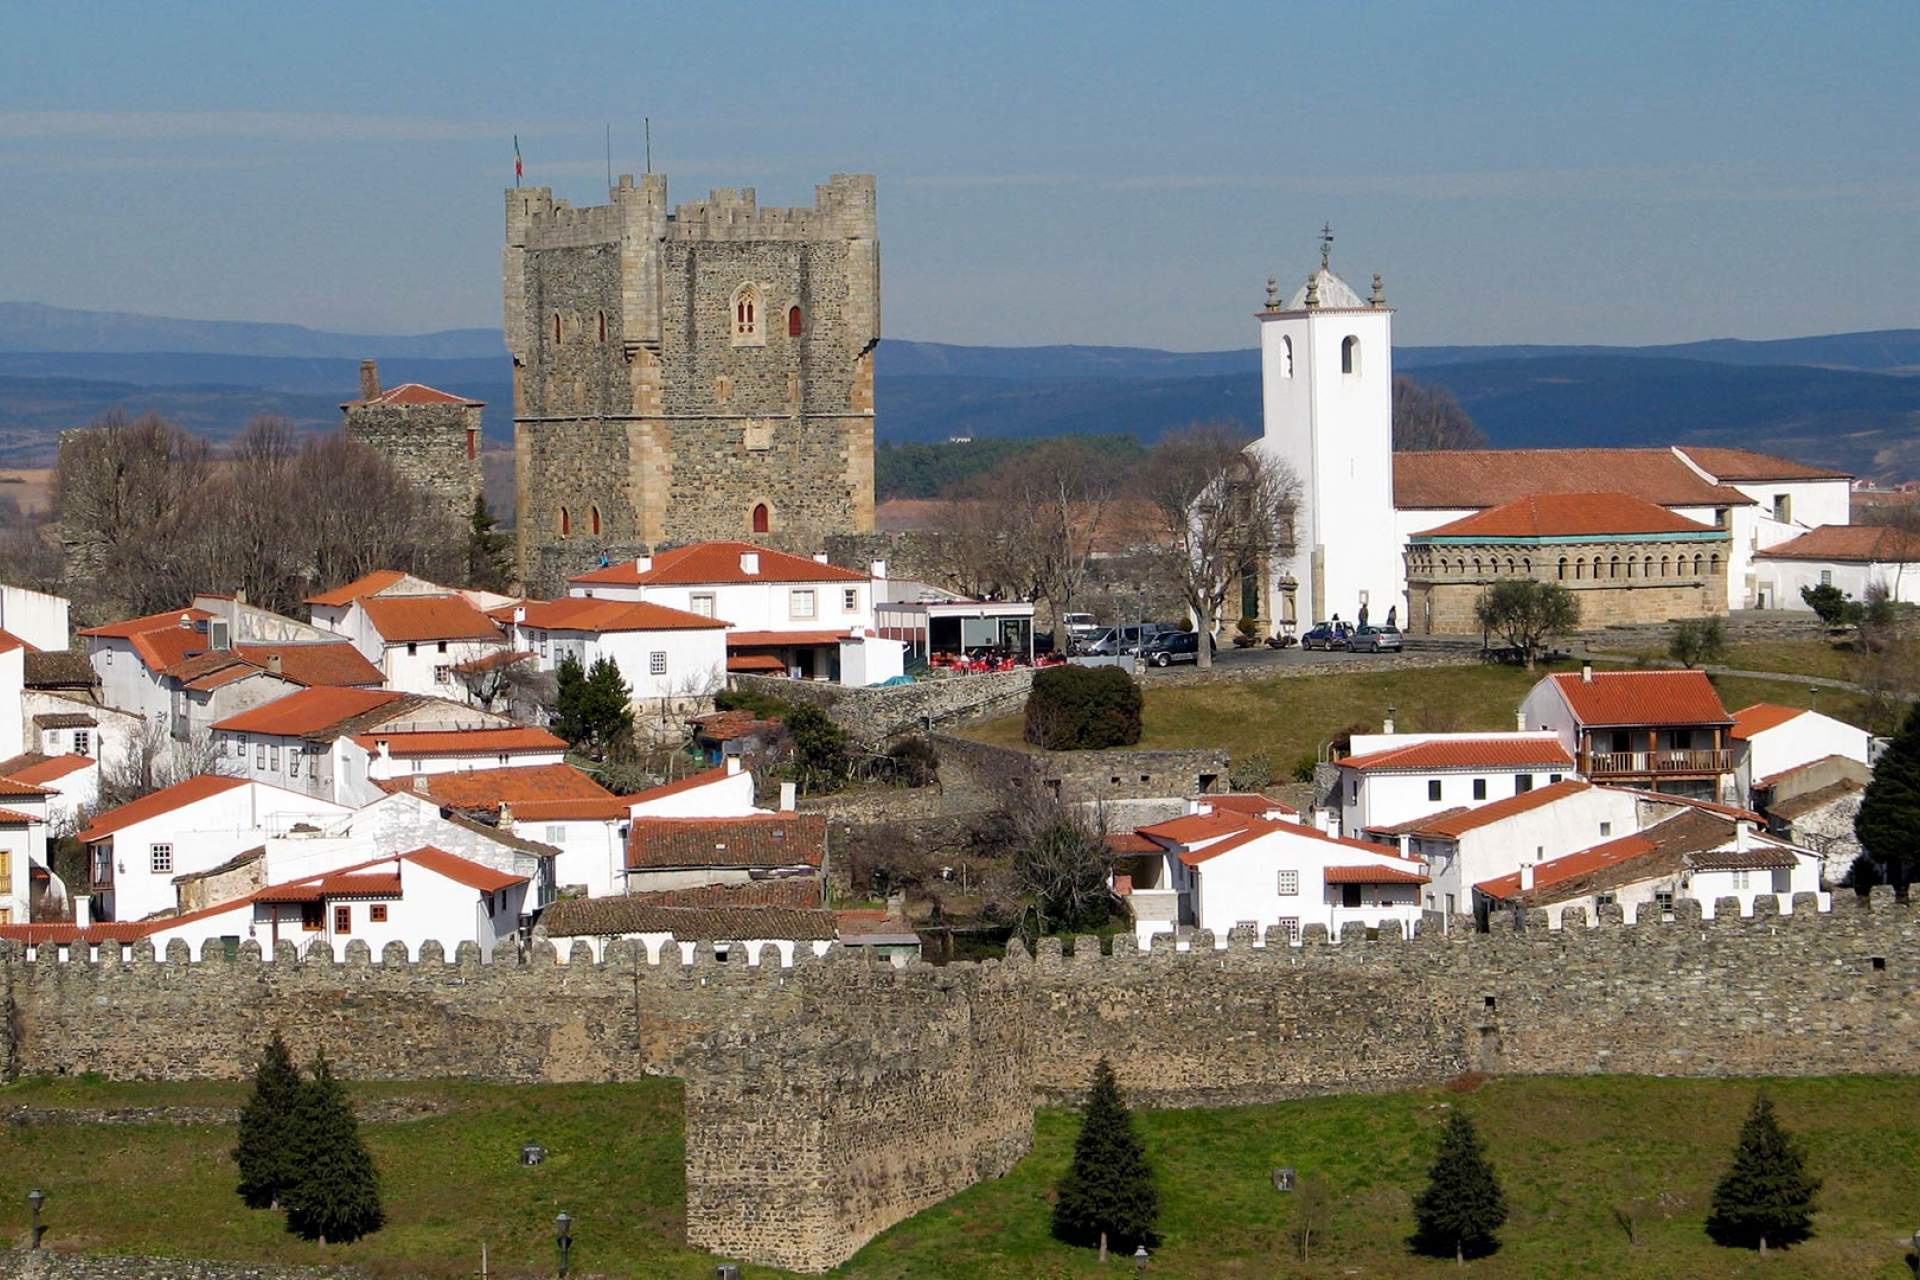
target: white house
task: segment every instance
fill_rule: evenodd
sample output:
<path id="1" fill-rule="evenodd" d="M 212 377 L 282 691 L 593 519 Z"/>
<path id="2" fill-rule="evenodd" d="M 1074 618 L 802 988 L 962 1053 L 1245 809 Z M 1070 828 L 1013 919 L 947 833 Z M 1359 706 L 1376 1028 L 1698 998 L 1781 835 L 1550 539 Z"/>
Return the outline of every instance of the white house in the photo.
<path id="1" fill-rule="evenodd" d="M 1575 761 L 1575 772 L 1591 780 L 1710 800 L 1733 800 L 1736 790 L 1733 721 L 1705 673 L 1697 670 L 1595 671 L 1589 663 L 1578 673 L 1557 673 L 1541 679 L 1522 702 L 1518 717 L 1524 726 L 1556 733 Z"/>
<path id="2" fill-rule="evenodd" d="M 824 814 L 784 811 L 731 817 L 638 817 L 630 819 L 626 864 L 626 890 L 632 892 L 694 888 L 710 885 L 744 885 L 758 881 L 821 877 L 826 853 L 826 824 Z"/>
<path id="3" fill-rule="evenodd" d="M 1144 827 L 1110 842 L 1113 854 L 1112 884 L 1134 914 L 1136 934 L 1143 945 L 1155 934 L 1206 927 L 1222 940 L 1234 927 L 1251 927 L 1259 938 L 1276 925 L 1296 941 L 1305 925 L 1320 924 L 1334 937 L 1346 926 L 1374 927 L 1396 922 L 1409 937 L 1418 926 L 1427 867 L 1382 846 L 1335 836 L 1311 824 L 1210 806 L 1204 797 L 1191 803 L 1189 815 Z"/>
<path id="4" fill-rule="evenodd" d="M 416 957 L 423 942 L 438 941 L 450 957 L 461 942 L 475 942 L 486 957 L 501 947 L 512 947 L 524 909 L 529 880 L 431 846 L 269 884 L 243 897 L 169 918 L 145 922 L 157 950 L 177 938 L 186 941 L 197 955 L 208 940 L 223 940 L 235 949 L 243 940 L 253 940 L 270 956 L 276 943 L 288 940 L 303 949 L 322 942 L 336 959 L 343 957 L 348 943 L 363 940 L 377 958 L 387 944 L 398 942 Z"/>
<path id="5" fill-rule="evenodd" d="M 1271 565 L 1267 586 L 1274 622 L 1308 625 L 1336 614 L 1352 620 L 1366 607 L 1374 621 L 1384 620 L 1390 607 L 1405 609 L 1404 539 L 1397 539 L 1393 521 L 1392 382 L 1392 310 L 1386 306 L 1377 275 L 1370 298 L 1363 298 L 1330 269 L 1330 234 L 1323 243 L 1320 266 L 1283 306 L 1277 282 L 1269 281 L 1267 305 L 1260 313 L 1263 437 L 1248 448 L 1288 467 L 1300 486 L 1294 518 L 1293 555 Z"/>
<path id="6" fill-rule="evenodd" d="M 1750 797 L 1754 789 L 1770 785 L 1771 780 L 1803 766 L 1828 757 L 1841 757 L 1867 767 L 1872 761 L 1871 733 L 1816 711 L 1760 702 L 1735 712 L 1731 736 L 1737 747 L 1744 743 L 1738 766 L 1741 797 Z"/>
<path id="7" fill-rule="evenodd" d="M 315 686 L 214 723 L 212 739 L 223 769 L 233 775 L 272 783 L 347 804 L 363 804 L 381 795 L 380 781 L 411 775 L 559 761 L 564 755 L 564 742 L 545 730 L 511 724 L 506 718 L 447 700 L 391 691 Z"/>
<path id="8" fill-rule="evenodd" d="M 1358 837 L 1371 829 L 1383 829 L 1454 808 L 1477 805 L 1531 791 L 1537 786 L 1559 782 L 1573 772 L 1573 759 L 1554 732 L 1459 734 L 1388 734 L 1353 735 L 1350 755 L 1338 761 L 1341 832 Z"/>
<path id="9" fill-rule="evenodd" d="M 335 590 L 308 598 L 313 624 L 347 637 L 383 674 L 386 688 L 422 694 L 453 695 L 460 690 L 454 668 L 482 660 L 507 648 L 501 629 L 464 595 L 396 571 L 378 571 Z"/>
<path id="10" fill-rule="evenodd" d="M 70 640 L 69 601 L 63 597 L 11 585 L 0 585 L 0 632 L 18 639 L 34 650 L 53 652 L 68 649 Z"/>
<path id="11" fill-rule="evenodd" d="M 31 920 L 33 867 L 46 868 L 49 792 L 45 788 L 10 778 L 0 778 L 0 923 L 23 923 Z"/>
<path id="12" fill-rule="evenodd" d="M 45 815 L 50 834 L 58 836 L 77 830 L 76 822 L 81 810 L 89 810 L 97 803 L 100 778 L 99 760 L 90 757 L 70 754 L 50 756 L 39 753 L 26 753 L 0 763 L 0 778 L 40 788 L 48 792 Z"/>
<path id="13" fill-rule="evenodd" d="M 570 595 L 607 600 L 638 601 L 726 621 L 730 670 L 770 670 L 775 664 L 796 678 L 839 680 L 840 639 L 874 629 L 874 575 L 827 564 L 823 556 L 810 559 L 744 542 L 725 541 L 692 544 L 569 578 Z"/>
<path id="14" fill-rule="evenodd" d="M 1475 884 L 1475 895 L 1490 911 L 1513 907 L 1545 909 L 1556 926 L 1568 908 L 1585 909 L 1588 921 L 1597 921 L 1599 906 L 1618 905 L 1631 920 L 1650 909 L 1671 918 L 1677 899 L 1697 900 L 1705 916 L 1713 916 L 1715 902 L 1722 897 L 1738 898 L 1742 915 L 1751 915 L 1756 897 L 1774 896 L 1781 912 L 1791 911 L 1793 893 L 1817 893 L 1820 885 L 1820 856 L 1761 834 L 1745 819 L 1730 818 L 1701 807 L 1688 806 L 1642 830 Z"/>
<path id="15" fill-rule="evenodd" d="M 1756 554 L 1756 575 L 1772 608 L 1808 610 L 1801 591 L 1820 586 L 1834 586 L 1852 600 L 1861 601 L 1874 586 L 1883 587 L 1895 602 L 1920 603 L 1920 540 L 1891 527 L 1846 524 L 1844 515 L 1839 523 L 1813 528 L 1790 540 L 1772 545 Z"/>
<path id="16" fill-rule="evenodd" d="M 202 774 L 98 815 L 77 837 L 88 849 L 92 917 L 102 920 L 134 921 L 178 906 L 174 880 L 177 875 L 205 871 L 299 823 L 324 822 L 349 812 L 348 806 L 244 778 Z"/>
<path id="17" fill-rule="evenodd" d="M 33 749 L 27 744 L 26 708 L 27 694 L 25 665 L 29 644 L 10 633 L 0 632 L 0 749 L 10 750 L 17 746 Z"/>
<path id="18" fill-rule="evenodd" d="M 674 722 L 689 709 L 697 709 L 725 686 L 727 657 L 726 621 L 650 602 L 572 596 L 548 602 L 529 602 L 512 609 L 511 643 L 514 650 L 532 652 L 538 670 L 555 670 L 570 656 L 586 670 L 603 657 L 613 662 L 630 688 L 636 717 Z"/>
<path id="19" fill-rule="evenodd" d="M 207 629 L 212 615 L 205 610 L 186 608 L 128 619 L 78 632 L 99 682 L 99 697 L 109 706 L 134 713 L 166 730 L 174 702 L 163 674 L 188 658 L 217 648 Z"/>
<path id="20" fill-rule="evenodd" d="M 1424 890 L 1427 907 L 1452 917 L 1470 910 L 1474 884 L 1639 830 L 1641 797 L 1624 790 L 1594 786 L 1580 779 L 1570 778 L 1476 807 L 1447 811 L 1410 822 L 1394 833 L 1404 852 L 1426 862 L 1432 881 Z"/>

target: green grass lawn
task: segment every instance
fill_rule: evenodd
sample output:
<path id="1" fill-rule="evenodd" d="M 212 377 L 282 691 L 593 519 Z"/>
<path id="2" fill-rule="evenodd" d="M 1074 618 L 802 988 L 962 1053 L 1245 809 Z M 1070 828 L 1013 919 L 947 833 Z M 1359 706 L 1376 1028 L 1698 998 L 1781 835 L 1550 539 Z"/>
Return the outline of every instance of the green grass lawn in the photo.
<path id="1" fill-rule="evenodd" d="M 1784 673 L 1792 676 L 1809 675 L 1850 681 L 1856 679 L 1856 660 L 1850 638 L 1837 645 L 1825 636 L 1811 635 L 1801 638 L 1741 641 L 1729 643 L 1725 657 L 1712 664 L 1741 670 Z M 1643 657 L 1664 662 L 1668 656 L 1665 646 L 1633 651 Z"/>
<path id="2" fill-rule="evenodd" d="M 1438 1089 L 1229 1109 L 1143 1113 L 1137 1118 L 1162 1188 L 1164 1237 L 1149 1274 L 1181 1280 L 1286 1277 L 1440 1277 L 1458 1274 L 1453 1262 L 1409 1256 L 1410 1193 L 1418 1188 L 1447 1108 L 1464 1107 L 1476 1119 L 1507 1192 L 1512 1214 L 1501 1252 L 1468 1268 L 1482 1277 L 1886 1278 L 1912 1276 L 1902 1258 L 1920 1196 L 1920 1077 L 1778 1080 L 1767 1084 L 1785 1123 L 1806 1141 L 1813 1171 L 1825 1180 L 1814 1240 L 1766 1259 L 1713 1247 L 1702 1230 L 1707 1201 L 1756 1086 L 1752 1082 L 1605 1078 L 1496 1080 L 1471 1094 Z M 445 1082 L 355 1087 L 357 1098 L 396 1093 L 440 1102 L 449 1110 L 430 1118 L 364 1126 L 383 1178 L 390 1225 L 364 1242 L 326 1250 L 329 1261 L 361 1265 L 377 1275 L 466 1276 L 476 1273 L 483 1239 L 497 1276 L 549 1274 L 553 1214 L 574 1214 L 579 1272 L 707 1280 L 714 1260 L 682 1247 L 684 1204 L 678 1084 L 666 1080 L 614 1086 L 493 1086 Z M 37 1185 L 48 1191 L 49 1243 L 67 1248 L 284 1262 L 312 1262 L 319 1250 L 282 1232 L 277 1214 L 244 1210 L 232 1192 L 231 1125 L 9 1127 L 0 1131 L 0 1208 L 7 1236 L 25 1233 L 24 1192 Z M 883 1234 L 836 1274 L 856 1280 L 1064 1280 L 1132 1276 L 1130 1262 L 1100 1268 L 1092 1256 L 1048 1237 L 1049 1191 L 1069 1157 L 1075 1121 L 1068 1112 L 1041 1112 L 1034 1153 L 1003 1179 L 979 1185 Z M 0 1090 L 0 1105 L 148 1106 L 238 1103 L 240 1086 L 27 1082 Z M 1329 1185 L 1334 1218 L 1311 1265 L 1298 1262 L 1290 1241 L 1295 1201 L 1270 1189 L 1269 1171 L 1282 1164 Z M 516 1152 L 530 1138 L 550 1148 L 543 1166 L 520 1167 Z M 1632 1212 L 1637 1244 L 1613 1219 L 1616 1208 Z"/>
<path id="3" fill-rule="evenodd" d="M 1426 668 L 1212 683 L 1164 688 L 1146 686 L 1141 748 L 1225 747 L 1234 759 L 1265 751 L 1279 777 L 1285 778 L 1302 756 L 1311 755 L 1351 723 L 1376 732 L 1389 706 L 1396 708 L 1396 725 L 1402 731 L 1512 730 L 1518 703 L 1547 671 L 1577 669 L 1577 664 L 1565 663 L 1528 672 L 1522 668 L 1496 665 Z M 1795 682 L 1721 676 L 1715 681 L 1729 711 L 1761 700 L 1807 706 L 1808 688 Z M 1021 717 L 1009 716 L 968 727 L 962 733 L 998 745 L 1023 747 Z M 1817 705 L 1825 712 L 1862 724 L 1859 696 L 1836 690 L 1821 690 Z"/>

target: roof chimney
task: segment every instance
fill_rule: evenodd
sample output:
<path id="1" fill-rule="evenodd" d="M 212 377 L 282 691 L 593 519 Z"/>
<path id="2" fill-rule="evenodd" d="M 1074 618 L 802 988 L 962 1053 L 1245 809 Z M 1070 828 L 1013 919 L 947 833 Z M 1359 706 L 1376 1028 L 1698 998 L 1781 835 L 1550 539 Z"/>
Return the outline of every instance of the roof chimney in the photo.
<path id="1" fill-rule="evenodd" d="M 428 776 L 424 774 L 419 774 L 412 777 L 412 789 L 415 793 L 424 795 L 429 793 L 429 783 Z"/>
<path id="2" fill-rule="evenodd" d="M 828 553 L 823 550 L 814 552 L 812 558 L 816 563 L 825 564 L 829 563 Z"/>
<path id="3" fill-rule="evenodd" d="M 1585 660 L 1582 665 L 1581 678 L 1583 683 L 1587 684 L 1591 684 L 1593 680 L 1593 668 L 1590 660 Z"/>
<path id="4" fill-rule="evenodd" d="M 381 392 L 380 378 L 377 361 L 368 358 L 360 363 L 360 389 L 361 399 L 369 401 L 378 397 Z"/>
<path id="5" fill-rule="evenodd" d="M 781 812 L 792 812 L 796 809 L 797 799 L 797 791 L 796 784 L 784 781 L 781 785 L 779 807 Z"/>
<path id="6" fill-rule="evenodd" d="M 266 670 L 271 674 L 278 676 L 283 674 L 283 655 L 277 651 L 267 654 L 266 663 Z"/>
<path id="7" fill-rule="evenodd" d="M 526 608 L 523 602 L 514 606 L 512 615 L 513 621 L 516 625 L 521 625 L 525 623 L 526 619 Z"/>
<path id="8" fill-rule="evenodd" d="M 740 568 L 743 573 L 749 575 L 758 575 L 760 571 L 760 558 L 758 552 L 748 551 L 740 554 Z"/>
<path id="9" fill-rule="evenodd" d="M 870 562 L 870 577 L 877 580 L 886 580 L 888 576 L 888 562 L 884 559 L 877 559 Z"/>
<path id="10" fill-rule="evenodd" d="M 77 928 L 83 929 L 93 924 L 91 896 L 84 893 L 77 893 L 72 896 L 74 918 L 73 922 Z"/>
<path id="11" fill-rule="evenodd" d="M 1526 714 L 1524 708 L 1520 708 L 1516 710 L 1515 721 L 1515 727 L 1517 732 L 1527 732 L 1527 723 Z"/>
<path id="12" fill-rule="evenodd" d="M 182 629 L 193 629 L 194 623 L 190 613 L 186 611 L 182 611 L 178 620 L 178 626 Z"/>
<path id="13" fill-rule="evenodd" d="M 1535 869 L 1532 861 L 1522 863 L 1519 869 L 1520 883 L 1521 892 L 1530 892 L 1534 889 L 1535 881 Z"/>
<path id="14" fill-rule="evenodd" d="M 636 573 L 648 573 L 653 568 L 653 557 L 649 554 L 637 556 L 635 560 Z"/>
<path id="15" fill-rule="evenodd" d="M 725 766 L 726 776 L 737 776 L 741 770 L 741 758 L 736 755 L 728 755 L 725 760 Z"/>
<path id="16" fill-rule="evenodd" d="M 504 801 L 499 805 L 497 821 L 497 829 L 504 832 L 512 832 L 516 824 L 509 804 Z"/>
<path id="17" fill-rule="evenodd" d="M 1382 734 L 1391 735 L 1395 733 L 1395 706 L 1388 706 L 1382 725 Z"/>

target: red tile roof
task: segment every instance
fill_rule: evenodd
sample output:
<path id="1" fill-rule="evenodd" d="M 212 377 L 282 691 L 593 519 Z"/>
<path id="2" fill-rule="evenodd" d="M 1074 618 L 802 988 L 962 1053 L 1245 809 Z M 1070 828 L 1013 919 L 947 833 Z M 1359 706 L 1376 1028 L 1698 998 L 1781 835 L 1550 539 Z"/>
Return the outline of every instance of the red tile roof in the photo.
<path id="1" fill-rule="evenodd" d="M 351 643 L 341 641 L 258 644 L 238 644 L 233 649 L 239 656 L 263 669 L 269 669 L 274 656 L 281 658 L 280 677 L 304 686 L 358 687 L 378 687 L 384 680 L 381 670 L 367 659 Z"/>
<path id="2" fill-rule="evenodd" d="M 724 621 L 647 602 L 629 602 L 582 597 L 567 597 L 546 602 L 527 603 L 522 625 L 549 630 L 579 630 L 599 633 L 704 629 L 724 629 L 728 624 Z"/>
<path id="3" fill-rule="evenodd" d="M 431 846 L 424 846 L 403 855 L 403 859 L 481 892 L 497 892 L 513 886 L 527 883 L 527 877 L 513 875 Z"/>
<path id="4" fill-rule="evenodd" d="M 1381 865 L 1342 865 L 1326 867 L 1324 881 L 1328 884 L 1418 884 L 1429 882 L 1430 877 L 1423 873 Z"/>
<path id="5" fill-rule="evenodd" d="M 1253 817 L 1242 831 L 1199 849 L 1180 854 L 1180 861 L 1191 867 L 1236 850 L 1271 834 L 1282 834 L 1345 846 L 1375 855 L 1399 857 L 1380 844 L 1327 834 L 1311 824 L 1287 820 L 1272 821 Z M 1409 865 L 1424 867 L 1424 863 L 1411 859 L 1399 859 Z"/>
<path id="6" fill-rule="evenodd" d="M 1260 817 L 1272 812 L 1287 814 L 1297 814 L 1298 810 L 1282 801 L 1260 793 L 1208 793 L 1197 798 L 1202 802 L 1211 805 L 1216 811 L 1226 811 Z"/>
<path id="7" fill-rule="evenodd" d="M 248 779 L 210 774 L 200 774 L 126 804 L 94 816 L 91 823 L 78 837 L 84 844 L 100 840 L 127 826 L 169 813 L 214 796 L 248 785 Z"/>
<path id="8" fill-rule="evenodd" d="M 472 640 L 495 641 L 502 639 L 502 633 L 493 621 L 462 597 L 451 595 L 368 596 L 359 602 L 373 626 L 388 644 L 446 640 Z"/>
<path id="9" fill-rule="evenodd" d="M 642 791 L 621 796 L 622 803 L 629 806 L 691 791 L 735 776 L 723 765 L 701 771 Z"/>
<path id="10" fill-rule="evenodd" d="M 1662 875 L 1677 874 L 1691 864 L 1692 859 L 1736 837 L 1733 823 L 1702 810 L 1690 810 L 1664 820 L 1637 833 L 1617 838 L 1534 866 L 1534 888 L 1522 891 L 1519 871 L 1478 883 L 1475 888 L 1494 900 L 1517 900 L 1524 905 L 1546 905 Z"/>
<path id="11" fill-rule="evenodd" d="M 48 757 L 31 754 L 0 763 L 0 777 L 35 786 L 44 786 L 84 769 L 96 767 L 99 761 L 89 757 L 73 754 Z"/>
<path id="12" fill-rule="evenodd" d="M 1767 703 L 1757 703 L 1733 712 L 1734 725 L 1730 735 L 1736 740 L 1746 740 L 1757 734 L 1786 723 L 1807 713 L 1806 709 Z"/>
<path id="13" fill-rule="evenodd" d="M 1535 766 L 1560 766 L 1571 768 L 1574 762 L 1556 737 L 1510 738 L 1460 735 L 1437 738 L 1348 757 L 1337 762 L 1342 767 L 1364 772 L 1466 768 L 1500 768 Z"/>
<path id="14" fill-rule="evenodd" d="M 1583 448 L 1404 452 L 1395 455 L 1393 463 L 1393 500 L 1396 508 L 1454 509 L 1494 507 L 1534 493 L 1622 492 L 1659 505 L 1699 507 L 1753 505 L 1753 500 L 1733 489 L 1708 482 L 1668 449 Z"/>
<path id="15" fill-rule="evenodd" d="M 728 656 L 726 660 L 726 671 L 737 673 L 761 673 L 784 674 L 786 670 L 786 663 L 776 654 L 738 654 Z"/>
<path id="16" fill-rule="evenodd" d="M 440 406 L 449 405 L 469 407 L 483 407 L 485 402 L 456 395 L 417 383 L 407 382 L 384 390 L 372 398 L 343 402 L 340 407 L 344 409 L 361 406 L 418 406 L 423 405 Z"/>
<path id="17" fill-rule="evenodd" d="M 251 901 L 270 903 L 308 902 L 336 898 L 396 898 L 402 896 L 402 882 L 399 872 L 376 873 L 340 871 L 269 886 L 251 894 Z"/>
<path id="18" fill-rule="evenodd" d="M 43 797 L 52 794 L 47 788 L 12 776 L 0 776 L 0 797 L 27 798 Z"/>
<path id="19" fill-rule="evenodd" d="M 766 647 L 780 647 L 836 644 L 847 637 L 850 632 L 825 629 L 783 631 L 771 630 L 750 631 L 746 630 L 730 630 L 725 638 L 728 649 Z"/>
<path id="20" fill-rule="evenodd" d="M 396 690 L 322 687 L 304 689 L 217 722 L 212 726 L 215 730 L 285 736 L 309 736 L 320 734 L 370 712 L 406 700 L 411 696 Z"/>
<path id="21" fill-rule="evenodd" d="M 1146 854 L 1159 854 L 1164 852 L 1163 846 L 1136 832 L 1109 832 L 1105 837 L 1105 844 L 1109 853 L 1118 856 L 1124 856 Z"/>
<path id="22" fill-rule="evenodd" d="M 0 808 L 0 826 L 29 826 L 33 824 L 46 822 L 45 818 L 19 812 L 15 810 Z"/>
<path id="23" fill-rule="evenodd" d="M 1215 812 L 1192 814 L 1138 828 L 1139 835 L 1178 845 L 1189 845 L 1195 842 L 1216 839 L 1246 830 L 1261 820 L 1257 816 L 1240 812 Z"/>
<path id="24" fill-rule="evenodd" d="M 160 926 L 175 923 L 171 920 L 142 922 L 97 922 L 84 927 L 69 923 L 44 923 L 0 924 L 0 939 L 31 945 L 47 944 L 66 945 L 82 942 L 91 945 L 107 942 L 131 943 L 143 938 Z"/>
<path id="25" fill-rule="evenodd" d="M 1624 534 L 1667 533 L 1725 533 L 1702 523 L 1683 517 L 1659 505 L 1625 493 L 1610 492 L 1530 494 L 1422 532 L 1414 537 L 1545 538 L 1597 537 Z"/>
<path id="26" fill-rule="evenodd" d="M 1591 789 L 1589 783 L 1577 778 L 1569 778 L 1521 794 L 1463 810 L 1449 810 L 1420 822 L 1400 824 L 1410 835 L 1455 838 L 1466 833 L 1555 802 L 1572 795 Z"/>
<path id="27" fill-rule="evenodd" d="M 144 632 L 167 628 L 191 631 L 191 627 L 179 627 L 180 619 L 183 614 L 191 621 L 206 621 L 214 616 L 206 611 L 189 607 L 181 609 L 164 611 L 81 630 L 78 634 L 85 636 L 128 638 Z"/>
<path id="28" fill-rule="evenodd" d="M 1785 458 L 1737 448 L 1692 446 L 1679 446 L 1679 451 L 1722 482 L 1735 481 L 1852 479 L 1848 473 L 1813 466 Z"/>
<path id="29" fill-rule="evenodd" d="M 404 572 L 395 570 L 375 570 L 339 587 L 307 597 L 305 602 L 311 605 L 334 606 L 344 606 L 364 597 L 374 595 L 395 585 L 407 576 Z"/>
<path id="30" fill-rule="evenodd" d="M 646 906 L 764 907 L 819 908 L 823 903 L 821 880 L 815 875 L 794 875 L 738 883 L 716 884 L 624 895 L 627 900 Z"/>
<path id="31" fill-rule="evenodd" d="M 156 671 L 163 671 L 183 661 L 192 653 L 208 651 L 209 640 L 205 631 L 191 624 L 204 622 L 214 616 L 206 611 L 189 607 L 121 621 L 79 631 L 82 636 L 126 639 L 145 666 Z M 189 626 L 180 625 L 183 615 L 188 619 Z"/>
<path id="32" fill-rule="evenodd" d="M 1733 717 L 1727 712 L 1707 674 L 1698 670 L 1666 671 L 1596 671 L 1589 682 L 1579 673 L 1560 673 L 1548 676 L 1583 726 L 1680 725 L 1732 724 Z"/>
<path id="33" fill-rule="evenodd" d="M 437 731 L 366 732 L 355 736 L 355 743 L 377 754 L 381 744 L 385 744 L 390 755 L 401 757 L 472 754 L 508 754 L 516 752 L 543 752 L 564 751 L 567 743 L 547 730 L 535 727 L 515 726 L 511 727 Z"/>
<path id="34" fill-rule="evenodd" d="M 37 647 L 8 631 L 0 628 L 0 653 L 10 652 L 17 648 L 23 648 L 29 653 L 40 653 Z"/>
<path id="35" fill-rule="evenodd" d="M 696 726 L 698 738 L 716 742 L 724 742 L 768 732 L 779 727 L 780 721 L 772 719 L 760 719 L 750 712 L 736 709 L 693 717 L 691 722 Z M 730 670 L 735 659 L 729 659 Z"/>
<path id="36" fill-rule="evenodd" d="M 870 575 L 745 542 L 721 541 L 694 544 L 657 553 L 648 572 L 640 572 L 634 560 L 571 577 L 568 581 L 587 584 L 664 585 L 697 585 L 711 583 L 745 583 L 866 582 Z M 759 572 L 750 575 L 741 568 L 741 556 L 747 554 L 759 555 Z"/>
<path id="37" fill-rule="evenodd" d="M 624 802 L 585 773 L 565 763 L 458 771 L 386 780 L 380 784 L 385 791 L 423 794 L 438 804 L 458 809 L 494 811 L 506 803 L 516 815 L 527 814 L 529 805 L 600 805 L 603 801 L 624 815 Z M 416 785 L 425 782 L 424 794 Z M 559 817 L 551 811 L 541 816 Z"/>
<path id="38" fill-rule="evenodd" d="M 1908 563 L 1920 561 L 1920 539 L 1889 527 L 1873 525 L 1822 525 L 1790 540 L 1755 552 L 1755 558 L 1868 563 Z"/>
<path id="39" fill-rule="evenodd" d="M 627 868 L 634 870 L 686 867 L 749 867 L 820 866 L 825 852 L 825 816 L 818 814 L 779 813 L 727 818 L 685 818 L 639 817 L 632 821 L 627 852 Z"/>

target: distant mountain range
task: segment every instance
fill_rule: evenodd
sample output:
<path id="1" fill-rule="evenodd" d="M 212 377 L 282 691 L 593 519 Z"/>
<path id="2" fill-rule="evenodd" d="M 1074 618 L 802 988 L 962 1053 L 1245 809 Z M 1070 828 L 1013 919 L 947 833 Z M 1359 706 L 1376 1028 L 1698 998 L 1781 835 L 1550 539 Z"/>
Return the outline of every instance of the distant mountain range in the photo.
<path id="1" fill-rule="evenodd" d="M 1920 477 L 1920 328 L 1761 341 L 1723 340 L 1645 347 L 1564 346 L 1400 347 L 1393 353 L 1397 370 L 1450 388 L 1496 445 L 1738 443 L 1886 479 Z M 511 371 L 498 330 L 469 329 L 402 337 L 336 334 L 289 325 L 200 321 L 69 310 L 32 303 L 0 303 L 0 464 L 25 467 L 50 461 L 58 432 L 113 410 L 159 413 L 216 439 L 232 435 L 255 413 L 278 413 L 315 430 L 339 423 L 339 403 L 357 393 L 359 359 L 378 358 L 384 382 L 420 381 L 484 400 L 488 438 L 509 440 Z M 879 436 L 890 441 L 1125 432 L 1146 440 L 1193 421 L 1225 421 L 1252 431 L 1259 421 L 1258 355 L 1254 350 L 1185 353 L 1142 348 L 1074 346 L 995 348 L 889 339 L 878 359 Z"/>

